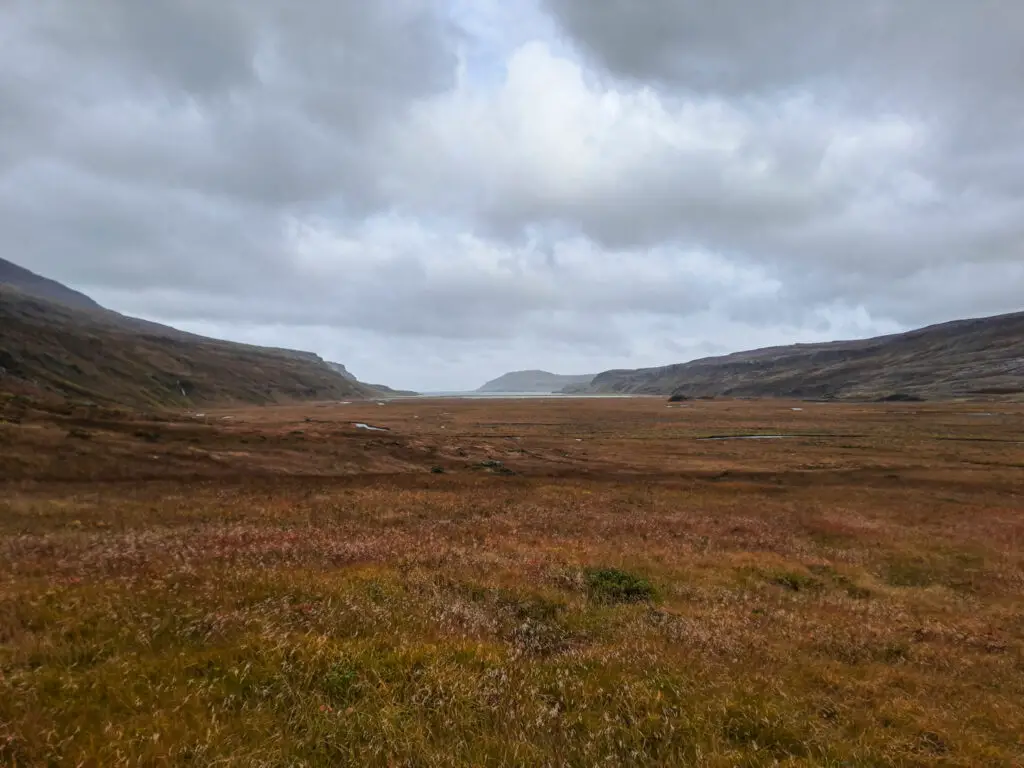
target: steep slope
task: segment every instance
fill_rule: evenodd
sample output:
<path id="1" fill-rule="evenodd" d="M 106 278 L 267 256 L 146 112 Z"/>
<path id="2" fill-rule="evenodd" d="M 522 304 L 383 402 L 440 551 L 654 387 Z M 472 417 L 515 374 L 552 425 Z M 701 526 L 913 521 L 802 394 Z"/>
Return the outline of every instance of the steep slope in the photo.
<path id="1" fill-rule="evenodd" d="M 528 370 L 507 373 L 481 386 L 477 392 L 488 392 L 555 393 L 566 387 L 575 385 L 584 386 L 589 384 L 594 377 L 593 375 L 561 375 L 539 370 Z"/>
<path id="2" fill-rule="evenodd" d="M 297 400 L 373 397 L 374 392 L 335 373 L 318 357 L 311 353 L 265 348 L 208 339 L 98 308 L 78 309 L 0 285 L 0 391 L 37 395 L 49 395 L 138 407 L 178 407 L 238 403 L 265 403 Z"/>
<path id="3" fill-rule="evenodd" d="M 326 364 L 330 369 L 337 373 L 348 381 L 353 382 L 358 382 L 357 378 L 349 372 L 344 364 L 328 361 Z"/>
<path id="4" fill-rule="evenodd" d="M 41 276 L 8 261 L 0 258 L 0 285 L 5 285 L 16 289 L 25 294 L 60 303 L 73 308 L 92 310 L 102 309 L 100 305 L 86 295 L 65 286 L 58 282 Z"/>
<path id="5" fill-rule="evenodd" d="M 572 390 L 596 393 L 673 394 L 689 396 L 718 396 L 837 398 L 878 398 L 901 394 L 930 398 L 942 398 L 981 394 L 1024 394 L 1024 312 L 987 318 L 955 321 L 900 334 L 864 340 L 796 345 L 755 350 L 656 368 L 608 371 L 597 375 L 589 386 Z"/>
<path id="6" fill-rule="evenodd" d="M 375 384 L 371 384 L 359 381 L 356 377 L 347 370 L 346 366 L 340 363 L 332 362 L 327 362 L 328 367 L 349 381 L 358 383 L 374 391 L 383 397 L 390 397 L 401 396 L 403 397 L 416 396 L 420 393 L 410 390 L 397 390 L 385 385 Z"/>

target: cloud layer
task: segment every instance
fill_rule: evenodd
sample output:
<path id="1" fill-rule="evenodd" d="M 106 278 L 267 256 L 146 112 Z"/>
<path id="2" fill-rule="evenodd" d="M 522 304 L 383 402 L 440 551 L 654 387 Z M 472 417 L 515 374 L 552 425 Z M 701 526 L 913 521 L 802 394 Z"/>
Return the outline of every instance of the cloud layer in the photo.
<path id="1" fill-rule="evenodd" d="M 114 308 L 229 338 L 311 349 L 344 362 L 362 378 L 425 389 L 469 388 L 506 370 L 540 366 L 571 373 L 665 363 L 756 345 L 886 332 L 933 321 L 1021 309 L 1024 282 L 1024 104 L 1015 93 L 1024 76 L 1024 7 L 996 1 L 880 0 L 861 4 L 783 0 L 772 4 L 548 0 L 510 11 L 496 0 L 313 1 L 154 2 L 45 0 L 0 6 L 0 221 L 10 259 L 80 288 Z"/>

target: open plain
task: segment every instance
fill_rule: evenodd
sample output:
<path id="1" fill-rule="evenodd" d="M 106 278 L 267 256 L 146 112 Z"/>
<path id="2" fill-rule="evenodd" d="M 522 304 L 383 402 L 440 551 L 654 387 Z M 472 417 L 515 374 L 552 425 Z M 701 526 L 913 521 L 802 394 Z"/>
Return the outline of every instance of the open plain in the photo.
<path id="1" fill-rule="evenodd" d="M 1024 766 L 1024 405 L 1001 402 L 869 404 L 723 400 L 666 404 L 663 399 L 442 400 L 330 403 L 161 415 L 6 398 L 0 413 L 0 764 L 22 766 L 638 765 Z"/>

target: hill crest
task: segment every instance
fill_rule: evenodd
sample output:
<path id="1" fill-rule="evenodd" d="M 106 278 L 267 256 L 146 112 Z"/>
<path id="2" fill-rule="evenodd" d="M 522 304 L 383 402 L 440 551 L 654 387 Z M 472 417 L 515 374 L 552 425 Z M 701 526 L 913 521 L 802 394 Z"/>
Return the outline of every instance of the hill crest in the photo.
<path id="1" fill-rule="evenodd" d="M 102 306 L 83 293 L 72 289 L 56 281 L 37 274 L 25 268 L 4 259 L 0 258 L 0 284 L 18 290 L 27 295 L 60 303 L 73 308 L 85 310 L 101 310 Z"/>
<path id="2" fill-rule="evenodd" d="M 588 386 L 594 378 L 593 374 L 583 375 L 560 375 L 541 370 L 526 370 L 507 373 L 486 383 L 475 391 L 480 392 L 491 392 L 556 393 L 568 386 Z"/>
<path id="3" fill-rule="evenodd" d="M 610 370 L 597 375 L 588 386 L 566 388 L 572 392 L 704 396 L 831 398 L 879 398 L 900 395 L 928 398 L 945 398 L 991 394 L 1024 395 L 1024 312 L 996 316 L 952 321 L 905 332 L 867 339 L 770 347 L 664 366 L 633 370 Z"/>
<path id="4" fill-rule="evenodd" d="M 142 408 L 184 407 L 377 397 L 378 393 L 363 384 L 343 378 L 315 353 L 255 346 L 207 338 L 107 310 L 87 296 L 9 262 L 0 259 L 0 394 L 52 397 Z"/>

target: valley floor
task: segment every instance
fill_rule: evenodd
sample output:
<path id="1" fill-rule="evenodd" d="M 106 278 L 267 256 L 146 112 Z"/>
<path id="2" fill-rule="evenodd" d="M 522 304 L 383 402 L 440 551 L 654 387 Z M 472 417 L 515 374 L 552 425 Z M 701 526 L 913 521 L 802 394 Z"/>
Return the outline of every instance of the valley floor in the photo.
<path id="1" fill-rule="evenodd" d="M 245 766 L 680 765 L 1013 766 L 1024 762 L 1024 406 L 1008 404 L 836 404 L 766 401 L 697 401 L 668 407 L 661 399 L 358 402 L 220 411 L 171 418 L 83 407 L 45 407 L 9 397 L 0 409 L 0 765 L 232 765 Z M 706 440 L 743 435 L 777 436 L 769 440 Z"/>

